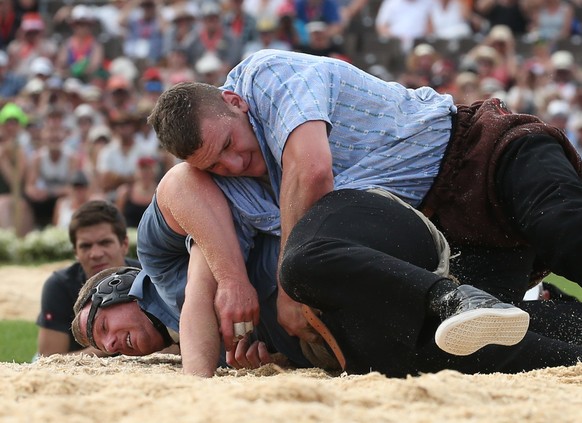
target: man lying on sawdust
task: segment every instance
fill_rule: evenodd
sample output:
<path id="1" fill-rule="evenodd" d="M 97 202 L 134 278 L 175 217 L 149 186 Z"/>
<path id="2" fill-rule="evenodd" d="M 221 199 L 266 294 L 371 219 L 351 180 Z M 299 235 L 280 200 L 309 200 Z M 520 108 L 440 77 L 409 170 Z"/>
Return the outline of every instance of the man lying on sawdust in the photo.
<path id="1" fill-rule="evenodd" d="M 91 278 L 81 292 L 75 307 L 74 335 L 81 344 L 93 346 L 110 354 L 144 355 L 158 351 L 174 341 L 180 343 L 185 373 L 211 377 L 219 365 L 254 368 L 272 361 L 274 352 L 284 355 L 289 365 L 299 367 L 320 367 L 357 373 L 378 371 L 394 378 L 451 368 L 465 373 L 518 372 L 550 366 L 573 365 L 582 357 L 582 302 L 559 303 L 535 301 L 511 305 L 467 284 L 459 285 L 449 273 L 448 245 L 440 232 L 418 213 L 395 199 L 390 201 L 390 215 L 378 218 L 385 223 L 377 231 L 389 231 L 390 236 L 383 237 L 384 251 L 380 258 L 393 270 L 385 275 L 385 285 L 371 286 L 360 276 L 369 270 L 370 263 L 358 263 L 358 250 L 350 251 L 343 259 L 353 263 L 350 272 L 322 279 L 318 284 L 304 284 L 301 278 L 287 277 L 283 287 L 289 295 L 306 305 L 303 310 L 313 329 L 311 338 L 302 340 L 287 333 L 277 321 L 277 266 L 279 255 L 279 238 L 257 230 L 252 235 L 253 242 L 236 249 L 237 237 L 220 245 L 240 255 L 245 273 L 257 294 L 260 318 L 250 321 L 234 314 L 228 323 L 219 320 L 216 310 L 222 288 L 213 277 L 221 269 L 210 269 L 203 252 L 208 246 L 195 244 L 196 231 L 207 230 L 226 213 L 235 223 L 233 233 L 246 232 L 251 224 L 235 205 L 227 200 L 230 180 L 221 180 L 220 190 L 213 177 L 181 163 L 167 173 L 143 218 L 138 231 L 138 252 L 144 271 L 128 268 L 109 269 Z M 441 282 L 456 287 L 453 291 L 429 289 L 423 301 L 412 302 L 410 291 L 439 286 Z M 188 188 L 188 194 L 176 202 L 173 190 L 179 185 Z M 358 222 L 334 222 L 357 234 Z M 306 226 L 320 224 L 308 213 L 298 224 Z M 316 263 L 304 270 L 317 282 L 319 269 Z M 357 197 L 360 193 L 343 190 L 331 194 Z M 313 240 L 325 236 L 325 226 L 321 224 Z M 327 209 L 327 195 L 315 207 Z M 387 309 L 387 303 L 400 305 L 395 309 Z M 361 218 L 365 220 L 367 211 L 363 208 Z"/>

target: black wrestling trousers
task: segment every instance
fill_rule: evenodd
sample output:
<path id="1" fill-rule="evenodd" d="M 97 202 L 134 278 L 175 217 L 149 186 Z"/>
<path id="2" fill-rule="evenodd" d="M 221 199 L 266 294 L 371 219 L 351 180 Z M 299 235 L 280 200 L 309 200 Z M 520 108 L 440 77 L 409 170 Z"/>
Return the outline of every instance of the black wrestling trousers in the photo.
<path id="1" fill-rule="evenodd" d="M 285 249 L 280 274 L 281 283 L 286 292 L 294 299 L 323 311 L 322 319 L 336 336 L 352 369 L 369 370 L 370 361 L 385 360 L 386 355 L 397 356 L 404 360 L 411 360 L 410 354 L 424 335 L 427 293 L 434 283 L 443 278 L 431 272 L 438 267 L 438 257 L 434 241 L 424 222 L 410 209 L 381 195 L 355 190 L 338 190 L 325 196 L 311 208 L 292 230 Z M 390 371 L 401 372 L 396 367 Z"/>
<path id="2" fill-rule="evenodd" d="M 439 265 L 434 242 L 426 226 L 413 211 L 398 203 L 377 194 L 351 190 L 339 190 L 326 195 L 310 209 L 292 230 L 284 251 L 280 274 L 281 285 L 293 299 L 323 311 L 322 319 L 334 335 L 346 357 L 348 372 L 365 373 L 374 370 L 396 378 L 420 372 L 433 372 L 449 368 L 468 373 L 483 372 L 516 372 L 553 365 L 567 365 L 576 363 L 577 357 L 582 357 L 582 347 L 529 332 L 524 341 L 515 347 L 489 346 L 470 356 L 456 357 L 439 350 L 434 341 L 434 333 L 440 322 L 426 315 L 426 296 L 433 284 L 443 278 L 431 272 Z M 552 354 L 555 349 L 560 349 L 560 355 Z"/>
<path id="3" fill-rule="evenodd" d="M 582 280 L 582 266 L 579 261 L 582 250 L 582 181 L 565 155 L 564 151 L 555 139 L 546 135 L 530 135 L 512 143 L 502 157 L 496 177 L 497 190 L 501 200 L 515 226 L 531 244 L 536 255 L 555 273 L 581 284 Z"/>

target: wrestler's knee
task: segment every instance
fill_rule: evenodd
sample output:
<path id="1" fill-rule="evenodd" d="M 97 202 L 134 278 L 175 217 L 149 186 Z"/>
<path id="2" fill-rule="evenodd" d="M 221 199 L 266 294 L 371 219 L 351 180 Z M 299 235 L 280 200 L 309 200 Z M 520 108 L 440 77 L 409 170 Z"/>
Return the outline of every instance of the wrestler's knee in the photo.
<path id="1" fill-rule="evenodd" d="M 317 240 L 306 242 L 300 245 L 285 249 L 280 265 L 279 272 L 279 278 L 282 288 L 292 297 L 298 296 L 306 287 L 313 286 L 317 281 L 317 277 L 321 274 L 322 268 L 325 264 L 325 260 L 321 260 L 320 253 L 323 247 L 322 242 Z M 299 300 L 298 297 L 293 299 Z"/>

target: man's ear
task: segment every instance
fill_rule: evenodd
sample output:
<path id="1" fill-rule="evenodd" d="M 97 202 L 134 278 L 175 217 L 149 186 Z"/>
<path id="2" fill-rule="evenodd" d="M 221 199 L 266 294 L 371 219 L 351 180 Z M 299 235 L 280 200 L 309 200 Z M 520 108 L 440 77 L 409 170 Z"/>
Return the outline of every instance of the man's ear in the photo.
<path id="1" fill-rule="evenodd" d="M 248 104 L 236 93 L 232 91 L 224 91 L 220 94 L 225 102 L 230 105 L 240 109 L 243 113 L 248 111 Z"/>
<path id="2" fill-rule="evenodd" d="M 121 246 L 123 251 L 123 255 L 126 256 L 129 250 L 129 239 L 127 235 L 121 244 Z"/>

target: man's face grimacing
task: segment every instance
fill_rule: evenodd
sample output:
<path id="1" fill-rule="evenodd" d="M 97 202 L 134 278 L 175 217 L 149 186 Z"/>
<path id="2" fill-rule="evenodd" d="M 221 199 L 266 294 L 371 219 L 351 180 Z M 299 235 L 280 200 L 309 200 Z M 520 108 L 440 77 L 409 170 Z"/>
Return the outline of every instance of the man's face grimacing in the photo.
<path id="1" fill-rule="evenodd" d="M 139 306 L 136 300 L 125 303 L 120 303 L 98 309 L 93 322 L 93 338 L 99 350 L 109 354 L 119 353 L 131 356 L 144 356 L 162 350 L 165 346 L 163 337 Z M 90 309 L 91 301 L 80 311 L 80 331 L 85 334 L 87 330 L 87 319 Z"/>
<path id="2" fill-rule="evenodd" d="M 76 257 L 85 272 L 87 279 L 101 271 L 108 268 L 125 265 L 125 257 L 128 251 L 129 241 L 127 238 L 121 242 L 115 233 L 111 224 L 103 222 L 95 225 L 79 228 L 76 232 L 76 238 L 75 251 Z"/>
<path id="3" fill-rule="evenodd" d="M 235 92 L 226 91 L 221 94 L 233 116 L 225 113 L 219 116 L 201 118 L 201 129 L 203 141 L 203 145 L 185 160 L 193 167 L 223 176 L 237 176 L 260 177 L 267 173 L 266 165 L 256 136 L 253 130 L 248 117 L 248 104 L 239 96 Z"/>

